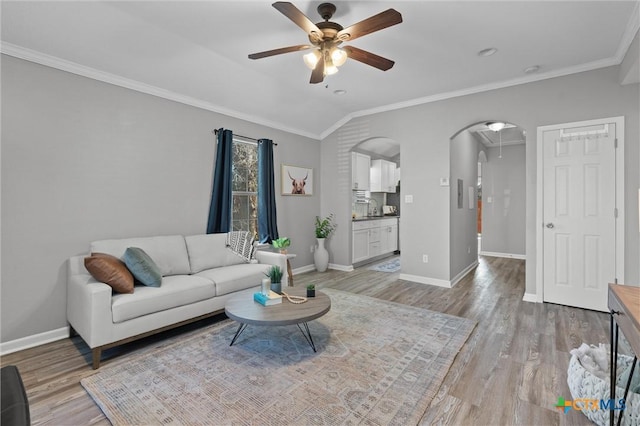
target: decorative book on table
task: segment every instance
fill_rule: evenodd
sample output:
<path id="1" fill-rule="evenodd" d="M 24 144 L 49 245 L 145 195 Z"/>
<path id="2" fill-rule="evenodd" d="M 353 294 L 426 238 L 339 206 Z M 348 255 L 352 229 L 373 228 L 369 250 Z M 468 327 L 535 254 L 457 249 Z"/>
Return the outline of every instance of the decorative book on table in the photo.
<path id="1" fill-rule="evenodd" d="M 269 295 L 265 295 L 260 292 L 256 292 L 253 296 L 255 301 L 265 306 L 269 306 L 277 304 L 282 303 L 282 296 L 272 291 L 269 291 Z"/>

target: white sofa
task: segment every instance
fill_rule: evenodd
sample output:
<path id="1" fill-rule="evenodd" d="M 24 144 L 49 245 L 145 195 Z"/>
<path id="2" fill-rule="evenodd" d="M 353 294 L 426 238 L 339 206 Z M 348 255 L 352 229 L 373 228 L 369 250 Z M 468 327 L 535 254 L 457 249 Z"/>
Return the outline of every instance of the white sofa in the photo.
<path id="1" fill-rule="evenodd" d="M 91 244 L 90 253 L 105 253 L 121 258 L 128 247 L 138 247 L 144 250 L 158 266 L 162 274 L 162 283 L 160 287 L 136 286 L 132 294 L 113 293 L 110 286 L 93 278 L 84 266 L 85 255 L 70 258 L 68 266 L 67 305 L 67 318 L 73 332 L 78 333 L 92 350 L 94 370 L 99 368 L 102 350 L 223 312 L 226 301 L 234 294 L 244 291 L 248 296 L 259 287 L 265 271 L 272 265 L 278 265 L 284 273 L 282 283 L 287 282 L 286 256 L 278 253 L 257 250 L 255 256 L 256 260 L 249 263 L 226 247 L 225 240 L 226 234 L 183 236 L 179 235 L 96 241 Z"/>

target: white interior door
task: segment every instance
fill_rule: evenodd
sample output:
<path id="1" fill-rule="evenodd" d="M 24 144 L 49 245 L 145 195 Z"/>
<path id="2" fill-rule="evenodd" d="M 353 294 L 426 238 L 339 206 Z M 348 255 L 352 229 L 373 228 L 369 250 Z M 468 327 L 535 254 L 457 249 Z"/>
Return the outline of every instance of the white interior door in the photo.
<path id="1" fill-rule="evenodd" d="M 542 232 L 543 248 L 543 301 L 584 308 L 607 311 L 607 283 L 616 281 L 616 189 L 616 124 L 612 122 L 604 124 L 579 123 L 579 127 L 552 128 L 542 132 L 543 154 L 543 228 Z"/>

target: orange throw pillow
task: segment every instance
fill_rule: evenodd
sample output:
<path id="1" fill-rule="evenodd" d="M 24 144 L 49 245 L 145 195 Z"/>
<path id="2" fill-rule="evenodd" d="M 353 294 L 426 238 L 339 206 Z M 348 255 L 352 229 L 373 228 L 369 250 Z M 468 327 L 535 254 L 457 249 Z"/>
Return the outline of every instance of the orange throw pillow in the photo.
<path id="1" fill-rule="evenodd" d="M 102 253 L 91 253 L 91 255 L 83 260 L 86 268 L 93 277 L 97 280 L 105 283 L 112 287 L 115 292 L 122 293 L 134 293 L 134 280 L 132 275 L 123 262 L 119 259 L 111 255 Z"/>

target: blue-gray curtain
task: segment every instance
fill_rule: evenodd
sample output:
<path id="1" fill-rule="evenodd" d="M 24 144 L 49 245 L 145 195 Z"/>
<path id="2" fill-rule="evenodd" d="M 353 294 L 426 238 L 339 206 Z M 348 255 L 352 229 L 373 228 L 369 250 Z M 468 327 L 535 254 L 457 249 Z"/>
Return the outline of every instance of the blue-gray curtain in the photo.
<path id="1" fill-rule="evenodd" d="M 268 139 L 259 139 L 258 143 L 258 221 L 259 243 L 271 243 L 272 240 L 278 238 L 276 207 L 276 194 L 274 182 L 273 147 L 273 142 Z"/>
<path id="2" fill-rule="evenodd" d="M 232 187 L 232 170 L 233 132 L 230 130 L 218 129 L 217 134 L 217 143 L 216 158 L 212 193 L 207 228 L 207 234 L 216 233 L 225 233 L 231 230 Z"/>

